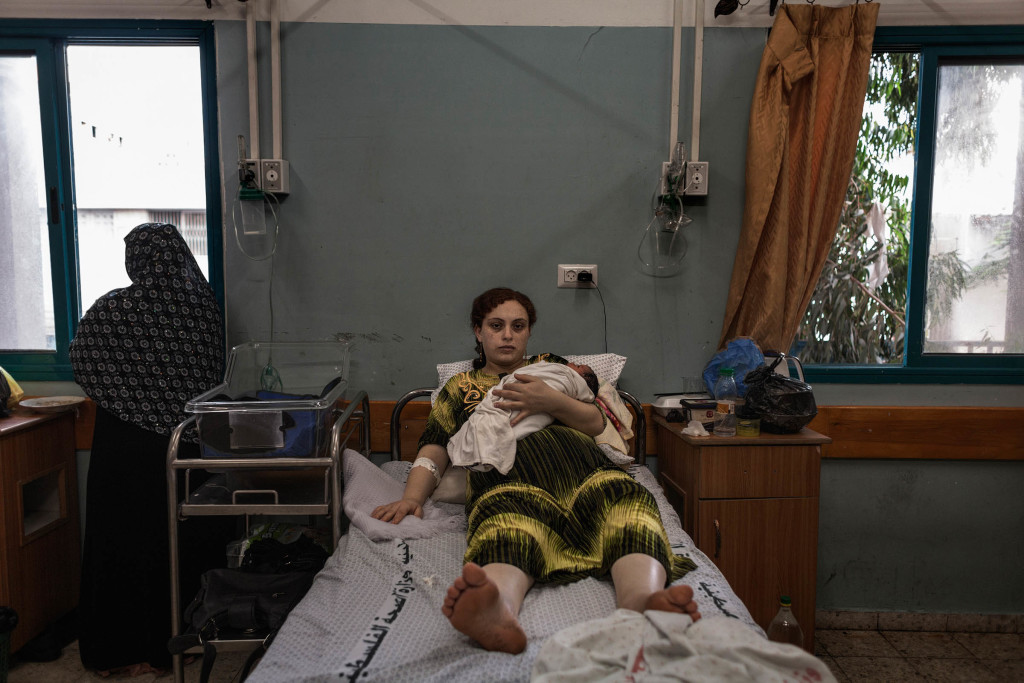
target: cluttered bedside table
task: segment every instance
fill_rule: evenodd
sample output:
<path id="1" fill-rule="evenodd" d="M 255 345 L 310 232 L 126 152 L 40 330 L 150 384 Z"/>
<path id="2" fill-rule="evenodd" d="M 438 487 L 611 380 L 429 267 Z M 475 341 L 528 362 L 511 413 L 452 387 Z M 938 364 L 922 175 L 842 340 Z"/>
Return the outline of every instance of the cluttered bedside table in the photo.
<path id="1" fill-rule="evenodd" d="M 655 415 L 659 479 L 668 499 L 681 518 L 683 529 L 692 537 L 698 548 L 714 561 L 747 606 L 756 622 L 765 629 L 779 608 L 779 595 L 791 596 L 794 614 L 804 633 L 804 648 L 813 653 L 817 544 L 819 482 L 821 447 L 832 439 L 806 428 L 795 434 L 767 434 L 751 437 L 690 436 L 681 432 L 686 423 L 668 422 L 663 416 Z"/>

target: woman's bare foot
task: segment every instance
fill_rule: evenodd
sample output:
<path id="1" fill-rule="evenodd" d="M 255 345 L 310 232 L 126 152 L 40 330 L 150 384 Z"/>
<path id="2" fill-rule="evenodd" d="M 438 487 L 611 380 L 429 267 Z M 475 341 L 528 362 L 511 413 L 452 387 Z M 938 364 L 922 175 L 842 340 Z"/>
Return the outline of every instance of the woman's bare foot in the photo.
<path id="1" fill-rule="evenodd" d="M 441 611 L 456 629 L 474 640 L 487 650 L 518 654 L 526 648 L 526 634 L 502 598 L 497 585 L 489 578 L 481 567 L 473 562 L 463 566 L 463 572 L 448 589 Z"/>
<path id="2" fill-rule="evenodd" d="M 647 599 L 644 610 L 655 610 L 687 614 L 695 622 L 701 618 L 697 603 L 694 600 L 694 594 L 691 587 L 684 585 L 674 585 L 651 594 Z"/>

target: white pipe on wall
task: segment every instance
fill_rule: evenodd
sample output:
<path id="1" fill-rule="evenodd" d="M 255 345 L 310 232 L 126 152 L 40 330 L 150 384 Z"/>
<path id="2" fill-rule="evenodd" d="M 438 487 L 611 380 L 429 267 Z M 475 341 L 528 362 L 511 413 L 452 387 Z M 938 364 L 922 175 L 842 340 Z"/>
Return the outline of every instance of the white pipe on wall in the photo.
<path id="1" fill-rule="evenodd" d="M 679 98 L 680 76 L 681 41 L 682 11 L 683 0 L 674 0 L 673 7 L 673 40 L 672 63 L 671 91 L 670 100 L 671 104 L 670 125 L 670 144 L 668 158 L 673 160 L 678 139 Z"/>
<path id="2" fill-rule="evenodd" d="M 247 0 L 246 7 L 247 62 L 248 68 L 250 140 L 250 147 L 249 158 L 260 159 L 259 148 L 259 113 L 256 35 L 255 0 Z"/>
<path id="3" fill-rule="evenodd" d="M 282 107 L 281 96 L 281 52 L 280 29 L 280 0 L 270 0 L 272 8 L 271 15 L 271 75 L 272 109 L 273 149 L 273 159 L 283 159 L 282 149 L 283 145 Z"/>
<path id="4" fill-rule="evenodd" d="M 704 0 L 695 0 L 695 45 L 693 91 L 693 103 L 691 145 L 691 161 L 700 161 L 699 152 L 702 84 L 702 69 L 704 34 Z"/>

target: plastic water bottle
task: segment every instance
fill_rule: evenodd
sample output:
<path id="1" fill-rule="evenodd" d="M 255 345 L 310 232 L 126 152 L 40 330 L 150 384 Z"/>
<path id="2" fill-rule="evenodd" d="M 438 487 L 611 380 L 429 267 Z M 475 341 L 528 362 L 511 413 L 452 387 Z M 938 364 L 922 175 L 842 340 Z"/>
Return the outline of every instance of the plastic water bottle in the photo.
<path id="1" fill-rule="evenodd" d="M 789 596 L 780 596 L 780 609 L 769 625 L 767 632 L 768 639 L 775 642 L 792 644 L 803 648 L 803 635 L 802 630 L 791 610 L 791 601 Z"/>
<path id="2" fill-rule="evenodd" d="M 714 389 L 716 408 L 713 431 L 714 435 L 724 437 L 731 437 L 736 435 L 736 403 L 738 396 L 738 392 L 732 368 L 722 367 Z"/>

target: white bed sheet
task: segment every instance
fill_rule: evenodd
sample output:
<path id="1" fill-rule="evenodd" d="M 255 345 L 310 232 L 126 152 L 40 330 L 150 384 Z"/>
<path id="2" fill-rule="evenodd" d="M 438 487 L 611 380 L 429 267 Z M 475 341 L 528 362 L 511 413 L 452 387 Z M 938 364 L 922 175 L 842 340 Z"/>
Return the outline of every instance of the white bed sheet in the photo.
<path id="1" fill-rule="evenodd" d="M 248 680 L 254 683 L 278 683 L 303 681 L 420 682 L 455 683 L 462 681 L 528 681 L 533 662 L 546 638 L 573 624 L 606 617 L 615 611 L 614 592 L 610 581 L 591 578 L 567 585 L 534 587 L 526 596 L 520 617 L 530 645 L 519 655 L 487 652 L 451 627 L 440 611 L 446 589 L 460 570 L 466 545 L 464 532 L 445 531 L 431 538 L 374 542 L 354 526 L 343 538 L 303 601 L 295 608 L 264 657 Z M 691 557 L 698 567 L 678 582 L 693 586 L 702 614 L 731 616 L 763 633 L 715 565 L 693 545 L 648 468 L 634 465 L 629 472 L 654 493 L 675 552 Z M 385 463 L 382 468 L 397 479 L 404 479 L 410 463 Z"/>

